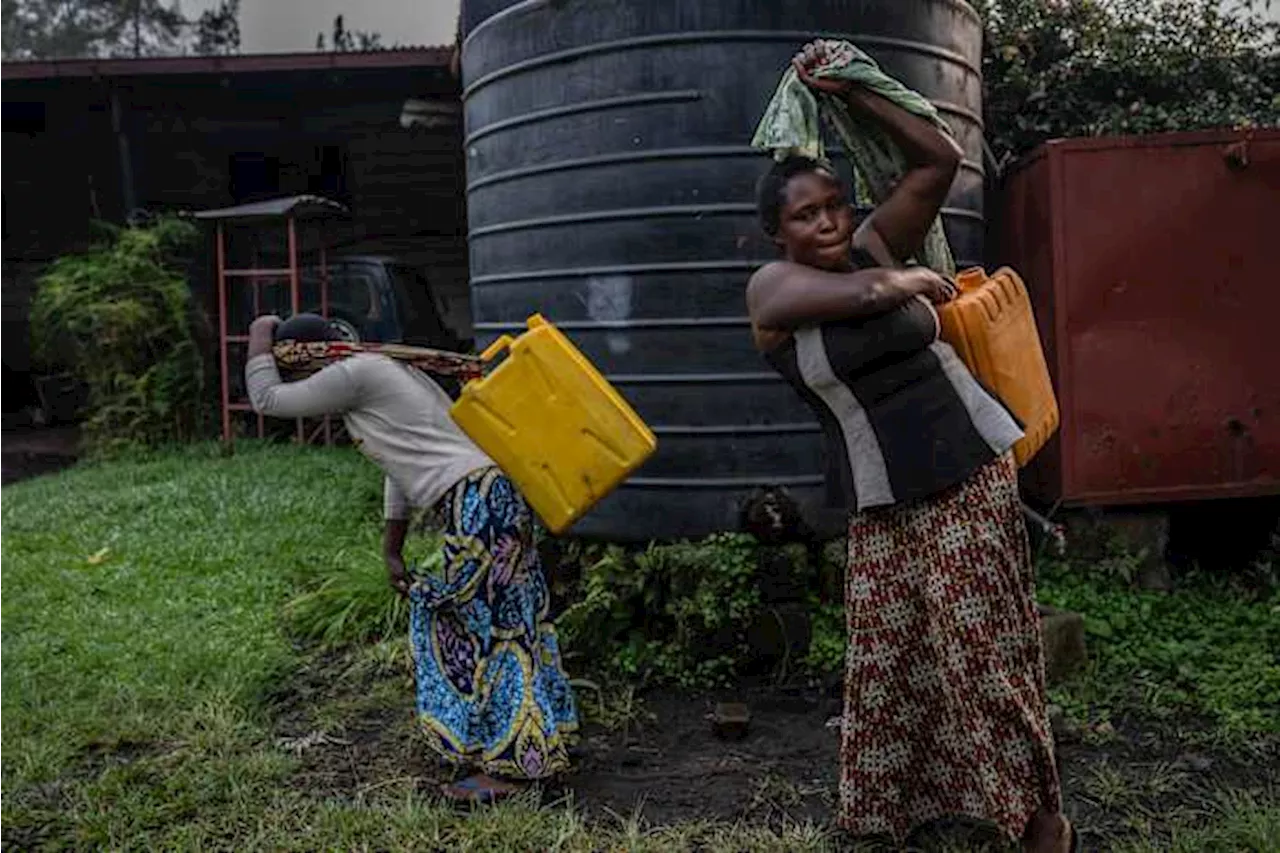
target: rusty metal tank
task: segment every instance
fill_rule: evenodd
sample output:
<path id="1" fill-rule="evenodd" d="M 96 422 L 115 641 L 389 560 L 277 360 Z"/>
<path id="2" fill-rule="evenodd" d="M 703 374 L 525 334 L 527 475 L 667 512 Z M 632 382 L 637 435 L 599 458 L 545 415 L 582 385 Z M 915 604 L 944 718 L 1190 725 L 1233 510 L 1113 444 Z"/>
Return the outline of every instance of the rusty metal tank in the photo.
<path id="1" fill-rule="evenodd" d="M 1046 144 L 1017 167 L 1004 182 L 993 257 L 1018 269 L 1030 289 L 1061 411 L 1061 430 L 1024 473 L 1027 491 L 1044 502 L 1096 506 L 1280 495 L 1280 280 L 1274 252 L 1280 230 L 1280 131 L 1272 129 L 1067 140 Z"/>

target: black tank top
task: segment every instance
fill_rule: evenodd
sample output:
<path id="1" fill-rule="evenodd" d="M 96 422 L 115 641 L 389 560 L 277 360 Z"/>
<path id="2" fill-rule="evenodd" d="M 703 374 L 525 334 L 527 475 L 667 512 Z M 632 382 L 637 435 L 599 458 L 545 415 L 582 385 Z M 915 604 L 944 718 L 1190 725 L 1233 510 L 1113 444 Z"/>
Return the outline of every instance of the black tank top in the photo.
<path id="1" fill-rule="evenodd" d="M 787 342 L 765 355 L 766 360 L 796 389 L 816 415 L 824 433 L 826 449 L 825 476 L 829 505 L 856 510 L 907 502 L 927 497 L 958 483 L 1009 450 L 1022 434 L 1020 425 L 1007 409 L 977 382 L 950 346 L 939 340 L 938 316 L 929 302 L 919 296 L 894 309 L 870 317 L 829 322 L 796 330 Z"/>

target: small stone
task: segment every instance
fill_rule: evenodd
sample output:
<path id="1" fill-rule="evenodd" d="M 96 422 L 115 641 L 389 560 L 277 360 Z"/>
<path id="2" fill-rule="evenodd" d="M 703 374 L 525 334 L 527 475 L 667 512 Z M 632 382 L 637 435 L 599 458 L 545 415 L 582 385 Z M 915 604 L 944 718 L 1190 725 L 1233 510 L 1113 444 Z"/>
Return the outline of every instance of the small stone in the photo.
<path id="1" fill-rule="evenodd" d="M 620 757 L 619 764 L 624 767 L 636 767 L 641 766 L 646 758 L 642 755 L 631 751 L 627 751 Z"/>
<path id="2" fill-rule="evenodd" d="M 1051 704 L 1047 708 L 1047 714 L 1055 742 L 1062 743 L 1069 743 L 1078 742 L 1081 738 L 1081 727 L 1067 716 L 1065 712 L 1060 706 Z"/>
<path id="3" fill-rule="evenodd" d="M 1113 724 L 1108 721 L 1103 721 L 1094 726 L 1094 733 L 1108 739 L 1114 737 L 1116 734 L 1116 730 L 1113 725 Z"/>
<path id="4" fill-rule="evenodd" d="M 1212 768 L 1213 762 L 1211 759 L 1199 754 L 1189 754 L 1183 757 L 1182 761 L 1187 767 L 1196 772 L 1206 772 Z"/>
<path id="5" fill-rule="evenodd" d="M 746 737 L 749 728 L 750 716 L 749 708 L 743 703 L 726 703 L 717 703 L 714 712 L 710 715 L 714 733 L 717 737 L 727 740 L 739 740 Z"/>

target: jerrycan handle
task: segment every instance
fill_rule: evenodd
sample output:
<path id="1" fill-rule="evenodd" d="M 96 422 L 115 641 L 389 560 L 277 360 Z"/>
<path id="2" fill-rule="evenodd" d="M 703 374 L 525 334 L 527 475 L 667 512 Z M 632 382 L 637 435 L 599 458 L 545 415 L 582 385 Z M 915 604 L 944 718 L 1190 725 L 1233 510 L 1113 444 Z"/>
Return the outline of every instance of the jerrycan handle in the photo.
<path id="1" fill-rule="evenodd" d="M 514 343 L 514 338 L 508 334 L 503 334 L 492 343 L 480 354 L 479 358 L 485 362 L 490 362 Z M 549 325 L 542 315 L 535 313 L 527 318 L 527 327 L 532 330 Z"/>
<path id="2" fill-rule="evenodd" d="M 489 362 L 496 358 L 498 355 L 510 347 L 514 340 L 511 335 L 503 334 L 487 347 L 479 356 L 480 360 L 485 362 Z"/>
<path id="3" fill-rule="evenodd" d="M 963 294 L 974 290 L 981 286 L 988 278 L 986 271 L 983 267 L 976 266 L 965 269 L 957 273 L 955 280 L 958 291 Z"/>

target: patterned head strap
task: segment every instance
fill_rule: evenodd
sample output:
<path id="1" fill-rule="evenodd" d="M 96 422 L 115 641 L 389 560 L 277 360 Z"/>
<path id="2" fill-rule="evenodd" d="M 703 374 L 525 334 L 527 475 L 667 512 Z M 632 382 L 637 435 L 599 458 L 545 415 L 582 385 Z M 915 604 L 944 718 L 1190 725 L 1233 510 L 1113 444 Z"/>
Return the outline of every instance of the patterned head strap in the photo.
<path id="1" fill-rule="evenodd" d="M 378 353 L 408 364 L 427 373 L 445 376 L 454 376 L 464 381 L 483 376 L 483 362 L 475 356 L 411 346 L 388 344 L 356 344 L 344 341 L 300 341 L 287 339 L 276 342 L 271 351 L 280 367 L 294 373 L 308 374 L 313 373 L 338 360 L 362 352 Z"/>

